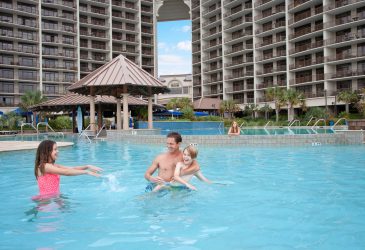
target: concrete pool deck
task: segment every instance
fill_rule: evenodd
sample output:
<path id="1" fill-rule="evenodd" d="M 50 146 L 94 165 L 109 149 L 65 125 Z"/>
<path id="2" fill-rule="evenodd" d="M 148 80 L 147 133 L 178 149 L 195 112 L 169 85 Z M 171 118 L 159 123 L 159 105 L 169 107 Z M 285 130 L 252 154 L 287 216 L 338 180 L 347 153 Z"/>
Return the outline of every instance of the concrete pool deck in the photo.
<path id="1" fill-rule="evenodd" d="M 21 150 L 28 150 L 37 149 L 37 148 L 41 141 L 0 141 L 0 152 L 18 151 Z M 62 147 L 71 146 L 75 144 L 72 142 L 57 142 L 57 146 L 60 147 Z"/>

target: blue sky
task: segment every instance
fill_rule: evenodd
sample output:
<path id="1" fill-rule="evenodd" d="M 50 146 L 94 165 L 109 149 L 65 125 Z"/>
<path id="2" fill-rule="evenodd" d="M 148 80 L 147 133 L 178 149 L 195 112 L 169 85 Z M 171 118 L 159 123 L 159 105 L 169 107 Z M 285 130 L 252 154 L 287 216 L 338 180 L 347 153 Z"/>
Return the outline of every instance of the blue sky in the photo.
<path id="1" fill-rule="evenodd" d="M 158 75 L 179 74 L 191 74 L 192 70 L 191 45 L 191 20 L 187 21 L 180 21 L 162 22 L 158 22 L 157 27 L 158 59 Z"/>

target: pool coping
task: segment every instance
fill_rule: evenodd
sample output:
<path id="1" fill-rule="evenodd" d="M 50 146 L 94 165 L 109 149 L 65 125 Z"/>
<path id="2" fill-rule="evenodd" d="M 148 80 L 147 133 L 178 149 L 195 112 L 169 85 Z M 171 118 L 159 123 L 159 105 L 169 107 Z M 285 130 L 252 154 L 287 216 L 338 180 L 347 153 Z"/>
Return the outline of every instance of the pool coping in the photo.
<path id="1" fill-rule="evenodd" d="M 23 150 L 30 150 L 37 149 L 37 148 L 41 141 L 0 141 L 0 152 L 20 151 Z M 59 147 L 63 147 L 72 146 L 75 144 L 72 142 L 57 142 L 57 146 Z"/>
<path id="2" fill-rule="evenodd" d="M 363 144 L 365 141 L 365 131 L 359 130 L 343 130 L 328 134 L 308 134 L 286 135 L 241 135 L 237 136 L 219 135 L 183 135 L 183 142 L 210 145 L 243 145 L 241 146 L 260 145 L 276 146 L 283 145 L 309 145 L 313 146 L 324 145 L 336 145 Z M 107 130 L 107 140 L 118 140 L 131 143 L 144 144 L 164 144 L 166 141 L 166 135 L 160 135 L 154 134 L 157 130 L 152 129 L 150 130 L 145 129 L 143 130 Z"/>

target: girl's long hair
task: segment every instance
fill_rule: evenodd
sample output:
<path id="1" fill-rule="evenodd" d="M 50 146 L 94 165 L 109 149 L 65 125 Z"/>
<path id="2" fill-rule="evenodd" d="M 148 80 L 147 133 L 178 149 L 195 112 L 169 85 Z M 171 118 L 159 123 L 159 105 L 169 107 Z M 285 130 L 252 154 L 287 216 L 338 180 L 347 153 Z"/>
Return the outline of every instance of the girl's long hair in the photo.
<path id="1" fill-rule="evenodd" d="M 234 133 L 238 133 L 238 124 L 236 122 L 232 122 L 231 128 L 231 132 Z M 233 124 L 236 123 L 236 125 L 234 128 Z"/>
<path id="2" fill-rule="evenodd" d="M 52 162 L 51 157 L 51 152 L 52 154 L 54 144 L 56 144 L 56 142 L 51 140 L 43 140 L 39 145 L 37 149 L 35 161 L 34 173 L 37 180 L 40 172 L 43 176 L 45 172 L 45 165 L 46 163 L 50 163 Z"/>

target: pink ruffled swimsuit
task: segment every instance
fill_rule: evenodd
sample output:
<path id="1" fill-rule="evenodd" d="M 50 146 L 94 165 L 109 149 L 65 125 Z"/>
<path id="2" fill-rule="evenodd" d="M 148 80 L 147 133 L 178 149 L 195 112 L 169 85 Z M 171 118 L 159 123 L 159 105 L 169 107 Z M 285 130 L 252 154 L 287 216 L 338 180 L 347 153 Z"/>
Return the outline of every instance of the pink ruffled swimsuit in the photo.
<path id="1" fill-rule="evenodd" d="M 39 176 L 37 180 L 39 189 L 39 195 L 45 195 L 58 194 L 59 192 L 60 180 L 60 176 L 56 174 L 52 174 L 48 173 L 42 176 Z"/>

